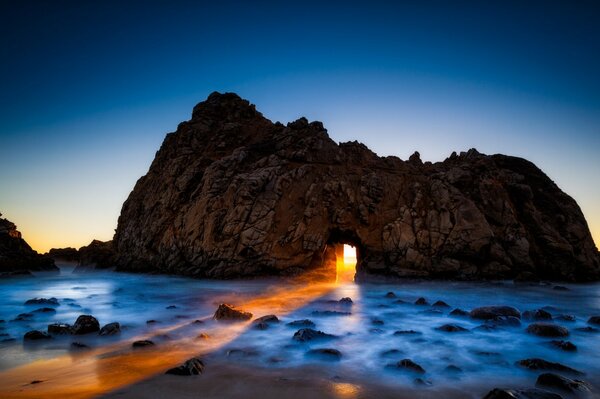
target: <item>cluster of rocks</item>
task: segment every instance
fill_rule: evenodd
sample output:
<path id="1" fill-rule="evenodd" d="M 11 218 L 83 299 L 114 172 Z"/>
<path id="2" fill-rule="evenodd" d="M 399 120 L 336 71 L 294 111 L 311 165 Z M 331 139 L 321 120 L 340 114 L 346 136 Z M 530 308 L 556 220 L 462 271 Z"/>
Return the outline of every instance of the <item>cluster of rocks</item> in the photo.
<path id="1" fill-rule="evenodd" d="M 2 214 L 0 213 L 0 277 L 6 277 L 14 275 L 18 275 L 29 274 L 28 271 L 54 271 L 58 270 L 52 258 L 41 255 L 32 249 L 22 237 L 15 224 L 6 219 L 1 218 Z"/>
<path id="2" fill-rule="evenodd" d="M 115 266 L 115 253 L 113 248 L 112 241 L 106 241 L 94 240 L 88 245 L 78 249 L 72 248 L 52 248 L 46 255 L 52 258 L 56 261 L 77 262 L 78 266 L 77 271 L 81 271 L 89 269 L 107 269 Z"/>
<path id="3" fill-rule="evenodd" d="M 407 277 L 468 279 L 504 278 L 586 281 L 600 278 L 600 263 L 597 250 L 579 206 L 534 165 L 523 159 L 501 155 L 483 155 L 473 149 L 437 163 L 422 162 L 416 152 L 407 162 L 395 157 L 380 157 L 358 142 L 335 144 L 320 122 L 309 122 L 304 118 L 284 125 L 266 120 L 251 103 L 231 93 L 214 93 L 194 108 L 191 120 L 179 124 L 176 132 L 167 135 L 147 174 L 140 178 L 123 206 L 113 242 L 119 270 L 168 272 L 198 277 L 232 278 L 262 275 L 288 275 L 328 266 L 339 243 L 350 243 L 357 248 L 359 278 L 376 275 Z"/>

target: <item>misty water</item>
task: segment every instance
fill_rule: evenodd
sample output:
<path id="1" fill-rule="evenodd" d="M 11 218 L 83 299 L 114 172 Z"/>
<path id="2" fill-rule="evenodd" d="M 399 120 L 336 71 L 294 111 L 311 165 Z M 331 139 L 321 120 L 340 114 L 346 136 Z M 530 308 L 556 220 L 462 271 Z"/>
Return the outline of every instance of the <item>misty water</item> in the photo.
<path id="1" fill-rule="evenodd" d="M 483 386 L 533 386 L 539 373 L 514 365 L 517 360 L 535 357 L 562 363 L 585 373 L 580 379 L 593 383 L 600 380 L 600 336 L 598 332 L 578 330 L 589 326 L 586 322 L 590 316 L 600 314 L 600 284 L 564 285 L 566 290 L 556 290 L 552 284 L 515 284 L 511 282 L 412 282 L 339 284 L 308 300 L 304 305 L 279 316 L 281 322 L 261 331 L 251 321 L 236 338 L 204 355 L 207 362 L 232 363 L 257 368 L 291 368 L 307 366 L 321 368 L 324 376 L 391 385 L 413 386 L 417 389 L 432 389 L 428 385 L 417 387 L 414 381 L 418 376 L 434 387 L 450 386 L 468 391 Z M 40 359 L 72 354 L 71 342 L 76 341 L 94 348 L 145 337 L 158 343 L 194 337 L 207 327 L 227 329 L 230 325 L 211 320 L 218 303 L 227 302 L 241 307 L 255 296 L 264 295 L 288 283 L 281 280 L 222 281 L 200 280 L 168 276 L 104 272 L 72 273 L 73 269 L 63 265 L 61 273 L 1 280 L 0 327 L 0 372 Z M 548 343 L 555 338 L 543 338 L 526 333 L 527 320 L 518 327 L 479 328 L 484 322 L 464 316 L 453 317 L 448 314 L 455 308 L 469 310 L 475 307 L 494 304 L 511 305 L 522 311 L 544 308 L 554 316 L 554 322 L 569 329 L 571 335 L 565 339 L 577 345 L 577 351 L 565 352 Z M 121 335 L 100 337 L 95 334 L 80 336 L 59 336 L 43 342 L 24 343 L 23 334 L 34 329 L 45 331 L 48 324 L 58 322 L 72 324 L 80 314 L 92 314 L 102 325 L 118 321 L 122 327 Z M 299 328 L 286 323 L 308 318 L 316 324 L 314 328 L 337 337 L 300 343 L 292 338 Z M 57 298 L 60 304 L 54 307 L 57 313 L 37 313 L 33 311 L 47 305 L 24 305 L 25 301 L 34 297 Z M 406 358 L 412 359 L 427 371 L 422 375 L 396 369 L 388 366 Z M 341 357 L 308 354 L 309 349 L 332 348 L 341 351 Z M 443 332 L 435 328 L 450 323 L 468 329 L 463 332 Z M 576 321 L 557 320 L 558 315 L 573 315 Z M 29 320 L 15 320 L 21 313 L 33 313 Z M 440 300 L 450 304 L 449 308 L 430 306 Z M 417 306 L 414 302 L 421 296 L 430 304 Z M 157 330 L 176 326 L 167 334 L 156 334 Z M 337 302 L 344 297 L 351 298 L 352 304 Z M 395 292 L 396 298 L 385 297 L 388 292 Z M 286 299 L 284 294 L 278 293 L 284 306 Z M 416 333 L 395 334 L 409 329 Z M 451 365 L 463 371 L 446 369 Z"/>

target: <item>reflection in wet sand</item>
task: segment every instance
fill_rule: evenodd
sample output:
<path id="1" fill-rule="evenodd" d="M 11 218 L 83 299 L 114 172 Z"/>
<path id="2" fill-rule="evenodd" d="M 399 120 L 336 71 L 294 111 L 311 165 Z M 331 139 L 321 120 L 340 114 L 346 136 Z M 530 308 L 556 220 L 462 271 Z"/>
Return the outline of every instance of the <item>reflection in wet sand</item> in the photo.
<path id="1" fill-rule="evenodd" d="M 95 396 L 164 372 L 167 369 L 193 356 L 213 351 L 233 340 L 248 328 L 248 323 L 225 324 L 221 323 L 213 323 L 202 329 L 211 339 L 197 340 L 193 334 L 185 338 L 138 350 L 131 350 L 131 341 L 139 339 L 148 339 L 148 336 L 141 336 L 131 340 L 93 350 L 73 356 L 67 355 L 52 359 L 35 361 L 0 373 L 0 397 L 5 398 L 65 398 L 81 398 Z M 264 295 L 252 298 L 243 298 L 243 303 L 235 303 L 256 316 L 269 313 L 284 315 L 310 302 L 335 288 L 336 284 L 320 280 L 321 273 L 303 275 L 291 281 L 272 286 Z M 153 336 L 159 336 L 189 327 L 189 321 L 169 327 L 155 330 Z M 210 319 L 212 315 L 204 315 L 203 319 Z M 41 383 L 31 384 L 31 381 L 41 381 Z"/>

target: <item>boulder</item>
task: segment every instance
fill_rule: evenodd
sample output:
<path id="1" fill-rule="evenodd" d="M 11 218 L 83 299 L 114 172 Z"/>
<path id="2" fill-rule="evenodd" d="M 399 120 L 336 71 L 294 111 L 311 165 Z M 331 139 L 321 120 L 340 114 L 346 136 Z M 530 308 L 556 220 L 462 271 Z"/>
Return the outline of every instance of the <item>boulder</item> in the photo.
<path id="1" fill-rule="evenodd" d="M 515 317 L 519 319 L 521 318 L 521 314 L 516 308 L 509 306 L 486 306 L 480 307 L 471 310 L 470 315 L 471 318 L 487 320 L 490 319 L 494 319 L 501 316 L 508 316 Z"/>
<path id="2" fill-rule="evenodd" d="M 252 313 L 248 312 L 238 309 L 231 305 L 222 303 L 224 304 L 220 304 L 213 317 L 215 320 L 232 321 L 243 321 L 251 319 L 253 317 Z"/>
<path id="3" fill-rule="evenodd" d="M 132 347 L 135 348 L 141 348 L 153 346 L 155 345 L 153 341 L 149 340 L 137 340 L 132 343 Z"/>
<path id="4" fill-rule="evenodd" d="M 437 327 L 436 330 L 440 331 L 453 333 L 458 332 L 464 332 L 468 331 L 467 329 L 461 326 L 454 324 L 444 324 L 444 325 Z"/>
<path id="5" fill-rule="evenodd" d="M 562 399 L 562 396 L 557 394 L 540 389 L 503 389 L 495 388 L 483 397 L 483 399 Z"/>
<path id="6" fill-rule="evenodd" d="M 6 219 L 2 218 L 0 212 L 0 277 L 16 277 L 30 275 L 29 271 L 59 271 L 53 259 L 47 256 L 41 255 L 34 251 L 22 237 L 15 224 Z"/>
<path id="7" fill-rule="evenodd" d="M 556 390 L 572 394 L 585 393 L 589 393 L 590 391 L 588 384 L 583 381 L 570 379 L 553 373 L 546 373 L 539 375 L 536 381 L 536 386 L 552 390 Z"/>
<path id="8" fill-rule="evenodd" d="M 167 370 L 165 374 L 184 376 L 198 375 L 203 373 L 205 367 L 203 362 L 198 358 L 191 358 L 185 362 L 181 365 Z"/>
<path id="9" fill-rule="evenodd" d="M 49 334 L 56 335 L 70 335 L 72 332 L 72 328 L 69 324 L 61 323 L 52 323 L 54 324 L 49 324 L 47 327 L 47 331 Z"/>
<path id="10" fill-rule="evenodd" d="M 577 351 L 577 346 L 569 341 L 559 340 L 551 340 L 549 344 L 553 347 L 560 349 L 560 350 L 572 352 L 573 351 Z"/>
<path id="11" fill-rule="evenodd" d="M 24 340 L 27 341 L 42 340 L 51 339 L 52 337 L 48 334 L 44 332 L 37 330 L 33 330 L 24 334 Z"/>
<path id="12" fill-rule="evenodd" d="M 416 305 L 427 305 L 429 304 L 425 297 L 419 297 L 415 302 Z"/>
<path id="13" fill-rule="evenodd" d="M 53 298 L 36 298 L 30 299 L 25 302 L 25 305 L 40 305 L 55 306 L 59 306 L 60 304 L 57 298 L 51 297 Z"/>
<path id="14" fill-rule="evenodd" d="M 307 355 L 313 357 L 317 357 L 324 360 L 340 360 L 343 354 L 339 350 L 331 348 L 319 348 L 317 349 L 312 349 L 307 352 Z"/>
<path id="15" fill-rule="evenodd" d="M 435 302 L 434 302 L 432 306 L 437 307 L 445 308 L 449 308 L 450 307 L 446 302 L 439 300 Z"/>
<path id="16" fill-rule="evenodd" d="M 449 313 L 449 315 L 454 316 L 468 316 L 469 314 L 469 312 L 463 310 L 458 308 L 457 308 L 453 310 Z"/>
<path id="17" fill-rule="evenodd" d="M 72 334 L 77 335 L 82 335 L 100 331 L 100 326 L 98 320 L 94 317 L 90 315 L 80 315 L 75 322 L 72 327 Z"/>
<path id="18" fill-rule="evenodd" d="M 533 323 L 528 326 L 526 330 L 528 333 L 543 337 L 567 337 L 569 334 L 569 330 L 566 328 L 556 324 L 539 322 L 537 323 Z"/>
<path id="19" fill-rule="evenodd" d="M 595 325 L 599 325 L 600 327 L 600 316 L 593 316 L 589 318 L 587 322 L 589 324 Z"/>
<path id="20" fill-rule="evenodd" d="M 114 323 L 109 323 L 102 327 L 99 331 L 99 335 L 101 336 L 105 336 L 119 334 L 121 331 L 121 327 L 119 323 L 117 322 L 112 322 Z"/>
<path id="21" fill-rule="evenodd" d="M 396 368 L 406 370 L 420 374 L 425 374 L 425 369 L 421 366 L 410 359 L 403 359 L 396 363 Z"/>
<path id="22" fill-rule="evenodd" d="M 335 335 L 328 334 L 321 331 L 316 330 L 309 328 L 304 328 L 299 330 L 293 335 L 293 339 L 300 342 L 313 341 L 311 340 L 328 339 L 335 338 Z"/>
<path id="23" fill-rule="evenodd" d="M 583 373 L 577 370 L 570 367 L 564 365 L 560 363 L 547 361 L 543 359 L 537 358 L 531 358 L 518 361 L 515 364 L 521 367 L 526 368 L 530 370 L 550 370 L 555 371 L 564 372 L 576 375 L 582 375 Z"/>
<path id="24" fill-rule="evenodd" d="M 506 279 L 526 275 L 545 280 L 589 281 L 600 278 L 598 252 L 579 206 L 536 166 L 525 159 L 502 155 L 482 155 L 475 148 L 437 163 L 421 162 L 416 153 L 408 162 L 393 156 L 380 157 L 360 142 L 335 143 L 320 122 L 310 122 L 303 117 L 286 125 L 269 121 L 252 104 L 233 93 L 213 93 L 194 107 L 190 120 L 180 123 L 175 132 L 167 134 L 146 175 L 140 178 L 122 207 L 112 245 L 118 270 L 174 273 L 203 278 L 234 278 L 273 275 L 288 276 L 322 268 L 335 277 L 335 266 L 331 256 L 342 243 L 351 243 L 358 249 L 357 279 L 379 276 L 456 279 Z"/>
<path id="25" fill-rule="evenodd" d="M 550 313 L 543 309 L 539 309 L 535 310 L 532 310 L 526 311 L 522 313 L 522 318 L 526 320 L 541 321 L 550 321 L 552 320 L 552 316 Z"/>

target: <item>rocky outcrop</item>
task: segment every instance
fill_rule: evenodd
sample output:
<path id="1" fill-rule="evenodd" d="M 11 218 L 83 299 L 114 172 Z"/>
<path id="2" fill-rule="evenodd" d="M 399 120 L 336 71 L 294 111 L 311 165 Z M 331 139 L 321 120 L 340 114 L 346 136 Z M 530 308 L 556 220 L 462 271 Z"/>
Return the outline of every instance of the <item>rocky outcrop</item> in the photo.
<path id="1" fill-rule="evenodd" d="M 576 202 L 562 191 L 539 168 L 524 159 L 502 155 L 484 155 L 472 149 L 437 163 L 422 162 L 417 152 L 407 162 L 395 157 L 380 157 L 358 142 L 334 143 L 320 122 L 308 122 L 304 117 L 286 125 L 266 120 L 249 102 L 232 93 L 214 93 L 194 108 L 191 120 L 181 123 L 175 132 L 167 135 L 147 174 L 140 178 L 123 206 L 114 239 L 118 269 L 132 271 L 155 271 L 213 278 L 229 278 L 265 275 L 293 275 L 329 264 L 335 257 L 335 246 L 345 242 L 357 247 L 358 277 L 377 275 L 404 277 L 468 279 L 505 278 L 529 278 L 578 281 L 597 280 L 600 275 L 598 253 L 585 220 Z"/>
<path id="2" fill-rule="evenodd" d="M 88 246 L 81 247 L 78 251 L 78 260 L 79 262 L 77 270 L 88 268 L 103 269 L 111 268 L 115 266 L 115 255 L 112 241 L 107 241 L 105 242 L 97 240 L 93 240 Z"/>
<path id="3" fill-rule="evenodd" d="M 0 276 L 12 274 L 25 271 L 53 271 L 58 270 L 52 258 L 41 255 L 32 249 L 22 237 L 15 224 L 7 220 L 0 217 Z"/>
<path id="4" fill-rule="evenodd" d="M 79 251 L 75 248 L 69 247 L 64 248 L 53 248 L 48 251 L 45 255 L 50 257 L 56 261 L 73 262 L 79 262 Z"/>

